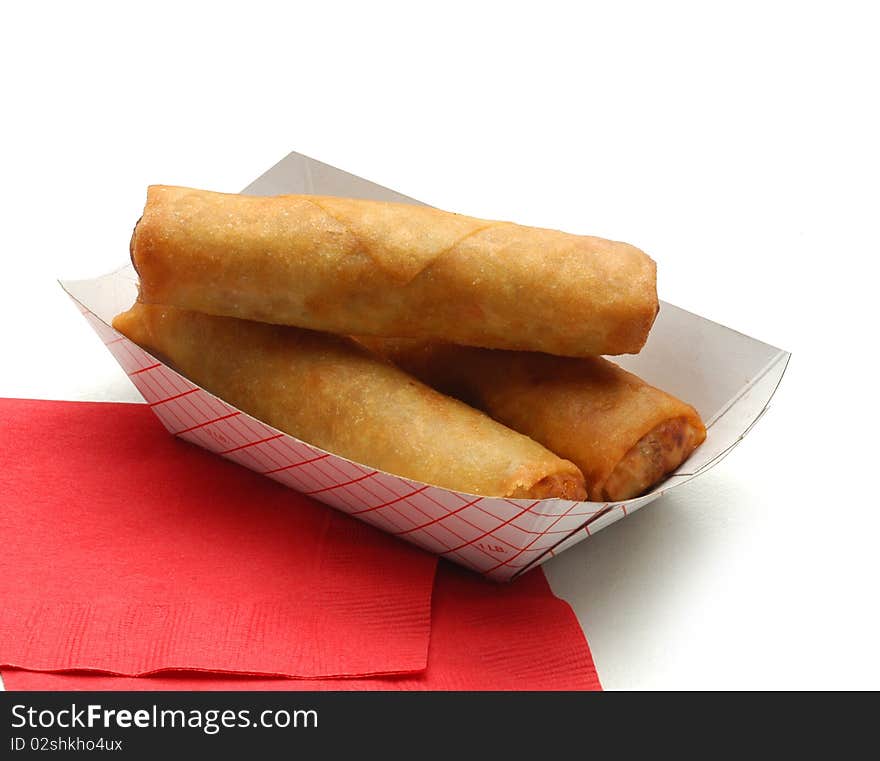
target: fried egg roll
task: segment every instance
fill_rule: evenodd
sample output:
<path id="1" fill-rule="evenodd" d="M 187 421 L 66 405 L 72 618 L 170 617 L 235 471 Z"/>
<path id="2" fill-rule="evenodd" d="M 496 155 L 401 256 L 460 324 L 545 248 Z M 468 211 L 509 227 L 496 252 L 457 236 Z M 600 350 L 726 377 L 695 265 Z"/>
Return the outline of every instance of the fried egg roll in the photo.
<path id="1" fill-rule="evenodd" d="M 483 220 L 416 205 L 304 195 L 253 197 L 166 186 L 150 186 L 142 218 L 133 232 L 130 255 L 141 280 L 140 298 L 144 303 L 164 304 L 202 312 L 337 333 L 431 339 L 473 346 L 539 351 L 566 356 L 635 353 L 643 347 L 658 310 L 655 263 L 642 251 L 625 243 L 502 222 Z"/>
<path id="2" fill-rule="evenodd" d="M 676 470 L 704 440 L 707 432 L 696 409 L 601 357 L 577 359 L 556 357 L 538 353 L 498 351 L 412 341 L 366 338 L 360 341 L 426 383 L 489 414 L 493 418 L 539 442 L 558 455 L 575 463 L 584 474 L 590 501 L 618 501 L 636 497 Z"/>
<path id="3" fill-rule="evenodd" d="M 239 409 L 305 442 L 372 468 L 430 484 L 476 495 L 539 499 L 557 497 L 575 500 L 585 499 L 584 479 L 575 465 L 560 458 L 526 436 L 513 431 L 463 403 L 439 393 L 348 339 L 306 330 L 202 314 L 174 308 L 136 303 L 130 310 L 115 317 L 113 327 L 146 350 L 167 361 L 188 378 Z"/>

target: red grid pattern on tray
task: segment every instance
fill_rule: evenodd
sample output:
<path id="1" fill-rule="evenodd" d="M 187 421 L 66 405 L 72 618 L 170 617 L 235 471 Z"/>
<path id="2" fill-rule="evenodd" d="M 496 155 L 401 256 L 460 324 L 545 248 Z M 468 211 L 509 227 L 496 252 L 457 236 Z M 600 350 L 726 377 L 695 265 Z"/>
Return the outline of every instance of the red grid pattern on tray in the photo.
<path id="1" fill-rule="evenodd" d="M 599 511 L 598 516 L 576 530 L 557 544 L 549 549 L 545 555 L 537 560 L 534 564 L 539 565 L 551 559 L 567 549 L 605 528 L 630 515 L 647 504 L 662 496 L 663 492 L 655 493 L 626 503 L 607 506 L 603 511 Z"/>
<path id="2" fill-rule="evenodd" d="M 161 363 L 85 309 L 85 317 L 169 432 L 269 477 L 425 549 L 497 580 L 506 580 L 527 567 L 552 556 L 551 552 L 587 536 L 579 529 L 605 506 L 562 500 L 529 501 L 478 497 L 429 486 L 377 471 L 320 450 L 279 431 L 230 406 Z"/>

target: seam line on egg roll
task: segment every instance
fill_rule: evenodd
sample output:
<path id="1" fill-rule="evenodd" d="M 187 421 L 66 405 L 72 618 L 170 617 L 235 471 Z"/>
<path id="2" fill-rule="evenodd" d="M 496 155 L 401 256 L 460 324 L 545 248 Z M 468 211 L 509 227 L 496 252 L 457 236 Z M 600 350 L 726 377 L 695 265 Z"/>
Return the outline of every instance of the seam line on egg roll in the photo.
<path id="1" fill-rule="evenodd" d="M 425 269 L 429 268 L 433 264 L 449 254 L 459 246 L 466 240 L 490 229 L 510 224 L 509 222 L 492 222 L 476 229 L 470 231 L 462 236 L 452 244 L 433 257 L 430 263 L 426 265 Z"/>
<path id="2" fill-rule="evenodd" d="M 335 222 L 347 232 L 357 243 L 358 249 L 369 255 L 370 255 L 370 247 L 366 246 L 356 233 L 351 228 L 351 226 L 329 211 L 313 197 L 306 197 L 306 201 Z M 371 255 L 370 258 L 373 259 Z"/>
<path id="3" fill-rule="evenodd" d="M 492 228 L 512 224 L 504 221 L 494 221 L 466 233 L 447 247 L 434 255 L 430 260 L 425 262 L 424 266 L 404 279 L 396 278 L 404 284 L 409 283 L 451 252 L 468 239 Z M 342 220 L 313 198 L 307 198 L 308 202 L 317 208 L 347 231 L 356 242 L 360 250 L 367 254 L 376 265 L 383 269 L 381 261 L 372 256 L 370 247 L 366 246 L 356 233 L 352 230 L 351 226 Z"/>

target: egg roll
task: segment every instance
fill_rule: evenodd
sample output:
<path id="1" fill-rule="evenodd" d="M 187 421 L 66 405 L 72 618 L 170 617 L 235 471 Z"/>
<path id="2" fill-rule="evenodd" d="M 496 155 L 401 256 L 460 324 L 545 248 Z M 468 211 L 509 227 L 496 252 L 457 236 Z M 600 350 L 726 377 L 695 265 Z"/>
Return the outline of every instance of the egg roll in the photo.
<path id="1" fill-rule="evenodd" d="M 695 408 L 654 387 L 602 357 L 568 359 L 535 353 L 492 350 L 401 340 L 361 338 L 362 343 L 426 383 L 489 414 L 493 418 L 545 445 L 549 450 L 575 463 L 584 475 L 590 501 L 620 501 L 638 496 L 676 470 L 704 440 L 707 432 Z"/>
<path id="2" fill-rule="evenodd" d="M 306 330 L 201 314 L 171 307 L 137 304 L 113 320 L 113 327 L 152 354 L 163 359 L 195 383 L 243 411 L 307 443 L 375 469 L 422 482 L 476 495 L 539 499 L 556 497 L 580 501 L 586 497 L 583 477 L 575 465 L 560 458 L 526 436 L 513 431 L 463 403 L 439 393 L 364 349 L 350 339 Z"/>
<path id="3" fill-rule="evenodd" d="M 305 195 L 254 197 L 167 186 L 150 186 L 144 211 L 131 239 L 131 258 L 141 280 L 140 300 L 208 313 L 337 333 L 428 339 L 482 347 L 541 351 L 566 356 L 636 353 L 642 348 L 658 311 L 655 263 L 642 251 L 625 243 L 461 215 L 418 205 Z"/>

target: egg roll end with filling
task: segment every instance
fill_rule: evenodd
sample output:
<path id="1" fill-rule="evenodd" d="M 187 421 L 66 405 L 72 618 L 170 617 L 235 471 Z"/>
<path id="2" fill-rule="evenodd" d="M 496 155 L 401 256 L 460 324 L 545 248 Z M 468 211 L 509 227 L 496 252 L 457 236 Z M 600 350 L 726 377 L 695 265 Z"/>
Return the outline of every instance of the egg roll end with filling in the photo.
<path id="1" fill-rule="evenodd" d="M 641 494 L 677 469 L 705 439 L 705 428 L 701 424 L 695 424 L 691 418 L 684 416 L 665 419 L 637 442 L 617 464 L 602 486 L 596 489 L 592 497 L 594 500 L 615 501 L 632 498 Z"/>

